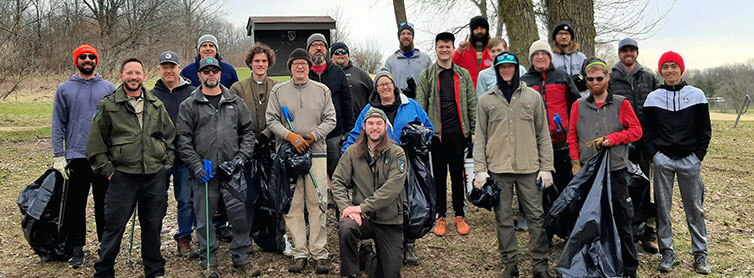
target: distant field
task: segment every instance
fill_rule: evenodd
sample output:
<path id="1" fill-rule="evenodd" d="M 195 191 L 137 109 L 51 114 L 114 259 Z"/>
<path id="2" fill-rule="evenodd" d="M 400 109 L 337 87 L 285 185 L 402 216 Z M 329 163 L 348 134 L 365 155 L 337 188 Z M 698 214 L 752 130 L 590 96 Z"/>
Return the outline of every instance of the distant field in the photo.
<path id="1" fill-rule="evenodd" d="M 238 73 L 239 80 L 243 80 L 249 78 L 251 75 L 251 69 L 247 67 L 236 67 L 237 75 Z M 287 80 L 290 79 L 290 76 L 270 76 L 271 79 L 282 82 Z"/>

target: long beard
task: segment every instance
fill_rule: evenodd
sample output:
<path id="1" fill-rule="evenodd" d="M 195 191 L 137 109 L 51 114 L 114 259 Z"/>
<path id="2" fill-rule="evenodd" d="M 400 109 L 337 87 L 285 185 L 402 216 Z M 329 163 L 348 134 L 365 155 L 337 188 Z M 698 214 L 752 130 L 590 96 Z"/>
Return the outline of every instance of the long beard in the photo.
<path id="1" fill-rule="evenodd" d="M 408 45 L 404 46 L 402 41 L 400 45 L 400 50 L 405 53 L 411 52 L 414 48 L 414 44 L 412 40 Z"/>
<path id="2" fill-rule="evenodd" d="M 312 58 L 313 63 L 317 65 L 322 64 L 325 60 L 325 59 L 324 55 L 320 54 L 314 54 Z"/>
<path id="3" fill-rule="evenodd" d="M 479 41 L 482 43 L 482 46 L 487 46 L 488 43 L 490 38 L 489 34 L 485 33 L 483 34 L 477 34 L 471 37 L 474 44 L 475 47 Z"/>

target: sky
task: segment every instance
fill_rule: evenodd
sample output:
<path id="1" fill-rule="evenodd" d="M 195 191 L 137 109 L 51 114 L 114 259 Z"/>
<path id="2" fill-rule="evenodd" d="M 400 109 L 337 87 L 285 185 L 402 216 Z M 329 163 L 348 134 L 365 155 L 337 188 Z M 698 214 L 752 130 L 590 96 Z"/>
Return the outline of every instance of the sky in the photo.
<path id="1" fill-rule="evenodd" d="M 687 69 L 713 67 L 726 64 L 741 63 L 754 58 L 754 1 L 719 0 L 715 1 L 689 0 L 677 0 L 665 19 L 652 36 L 639 41 L 639 62 L 646 67 L 655 70 L 659 58 L 664 51 L 672 50 L 682 55 Z M 379 44 L 385 57 L 398 50 L 397 29 L 391 0 L 288 0 L 280 1 L 258 0 L 228 0 L 225 7 L 229 12 L 227 19 L 237 26 L 246 26 L 249 16 L 302 16 L 323 15 L 339 7 L 348 26 L 349 38 L 346 42 L 349 46 L 360 43 L 372 42 Z M 408 21 L 413 22 L 416 30 L 415 41 L 416 47 L 422 50 L 429 50 L 435 34 L 467 23 L 470 18 L 478 14 L 478 10 L 467 8 L 459 8 L 448 14 L 417 13 L 412 0 L 406 0 Z M 671 0 L 656 1 L 655 10 L 664 10 L 672 4 Z M 464 36 L 469 32 L 464 30 L 460 36 Z"/>

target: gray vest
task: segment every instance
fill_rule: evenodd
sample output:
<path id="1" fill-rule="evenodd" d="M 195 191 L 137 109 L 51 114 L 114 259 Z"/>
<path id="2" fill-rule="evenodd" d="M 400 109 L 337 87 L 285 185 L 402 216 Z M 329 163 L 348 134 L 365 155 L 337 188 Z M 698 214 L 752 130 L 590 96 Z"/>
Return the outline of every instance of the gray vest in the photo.
<path id="1" fill-rule="evenodd" d="M 577 126 L 577 130 L 579 139 L 579 160 L 583 162 L 587 160 L 592 156 L 597 153 L 593 148 L 586 145 L 588 142 L 600 137 L 608 135 L 614 132 L 622 131 L 626 129 L 620 122 L 619 115 L 621 104 L 625 98 L 611 93 L 600 108 L 598 109 L 595 103 L 592 96 L 582 98 L 578 100 L 579 110 Z M 628 152 L 626 144 L 609 147 L 610 155 L 611 171 L 623 169 L 627 167 L 628 161 Z"/>

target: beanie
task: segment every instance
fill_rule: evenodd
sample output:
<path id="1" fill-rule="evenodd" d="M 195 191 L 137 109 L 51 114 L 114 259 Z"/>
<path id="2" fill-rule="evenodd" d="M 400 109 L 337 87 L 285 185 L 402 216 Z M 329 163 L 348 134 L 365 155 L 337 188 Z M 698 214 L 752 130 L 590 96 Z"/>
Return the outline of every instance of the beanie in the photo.
<path id="1" fill-rule="evenodd" d="M 550 56 L 551 60 L 553 55 L 550 45 L 544 40 L 538 40 L 533 43 L 530 47 L 529 52 L 529 62 L 532 63 L 533 54 L 538 51 L 542 50 L 548 52 L 546 53 Z"/>
<path id="2" fill-rule="evenodd" d="M 382 77 L 388 77 L 395 87 L 395 83 L 393 77 L 390 72 L 384 69 L 379 71 L 375 74 L 374 81 L 374 88 L 377 88 L 377 81 Z"/>
<path id="3" fill-rule="evenodd" d="M 290 53 L 287 63 L 287 65 L 290 72 L 291 66 L 293 61 L 298 59 L 302 59 L 306 60 L 310 68 L 313 64 L 313 62 L 308 52 L 302 48 L 296 48 Z"/>
<path id="4" fill-rule="evenodd" d="M 400 37 L 400 35 L 403 30 L 409 30 L 413 37 L 414 35 L 414 28 L 412 23 L 407 22 L 403 22 L 399 24 L 398 33 L 397 32 L 399 39 Z"/>
<path id="5" fill-rule="evenodd" d="M 335 42 L 330 49 L 330 53 L 332 54 L 332 52 L 338 49 L 342 48 L 346 50 L 346 51 L 350 53 L 350 51 L 347 45 L 343 42 Z"/>
<path id="6" fill-rule="evenodd" d="M 97 50 L 93 47 L 89 45 L 85 44 L 83 44 L 77 48 L 73 51 L 73 55 L 74 67 L 78 67 L 77 63 L 78 57 L 79 55 L 89 53 L 94 54 L 96 57 L 96 65 L 99 65 L 99 61 L 100 61 Z"/>
<path id="7" fill-rule="evenodd" d="M 218 52 L 219 52 L 219 50 L 218 41 L 216 37 L 210 34 L 205 34 L 200 37 L 197 42 L 197 50 L 199 50 L 201 46 L 204 42 L 209 42 L 213 44 Z"/>
<path id="8" fill-rule="evenodd" d="M 476 28 L 481 26 L 488 30 L 488 34 L 489 32 L 489 24 L 487 20 L 484 17 L 480 16 L 476 16 L 472 18 L 471 19 L 469 25 L 471 30 L 470 30 L 472 35 L 473 33 L 473 32 Z"/>
<path id="9" fill-rule="evenodd" d="M 562 30 L 568 31 L 570 33 L 572 41 L 575 37 L 575 31 L 572 26 L 571 22 L 567 21 L 561 21 L 556 24 L 552 32 L 551 36 L 553 41 L 555 41 L 557 33 Z"/>
<path id="10" fill-rule="evenodd" d="M 312 43 L 316 41 L 321 41 L 325 44 L 325 48 L 329 47 L 326 39 L 324 35 L 320 33 L 315 33 L 310 36 L 309 36 L 307 40 L 306 49 L 308 50 Z"/>
<path id="11" fill-rule="evenodd" d="M 677 53 L 672 51 L 667 51 L 661 55 L 658 65 L 658 70 L 661 76 L 662 74 L 662 65 L 666 63 L 667 62 L 674 62 L 678 64 L 681 70 L 682 75 L 685 71 L 685 66 L 684 61 L 680 54 Z"/>
<path id="12" fill-rule="evenodd" d="M 386 113 L 381 109 L 375 107 L 371 107 L 366 113 L 364 119 L 365 124 L 366 122 L 369 118 L 379 118 L 386 122 L 387 123 L 388 121 Z"/>

